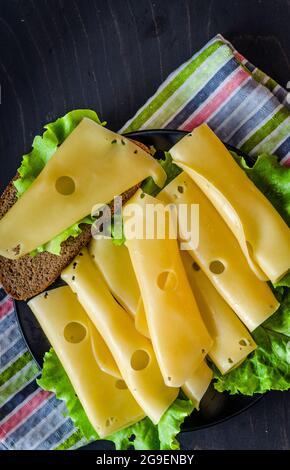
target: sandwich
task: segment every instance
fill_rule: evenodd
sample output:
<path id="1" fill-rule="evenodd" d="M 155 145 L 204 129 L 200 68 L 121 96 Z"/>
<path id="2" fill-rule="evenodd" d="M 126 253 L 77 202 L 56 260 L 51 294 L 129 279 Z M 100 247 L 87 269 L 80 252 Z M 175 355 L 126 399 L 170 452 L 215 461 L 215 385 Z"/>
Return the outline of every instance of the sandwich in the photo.
<path id="1" fill-rule="evenodd" d="M 102 438 L 113 440 L 117 449 L 175 449 L 179 447 L 176 437 L 185 418 L 198 411 L 206 392 L 213 387 L 218 391 L 251 395 L 268 391 L 290 389 L 289 361 L 290 301 L 289 169 L 282 168 L 273 156 L 261 155 L 253 167 L 249 167 L 239 155 L 229 151 L 205 124 L 180 139 L 161 160 L 154 159 L 147 147 L 107 129 L 94 112 L 87 110 L 76 110 L 48 125 L 44 134 L 34 140 L 32 152 L 24 158 L 15 178 L 10 182 L 1 199 L 0 242 L 0 279 L 5 289 L 16 299 L 29 299 L 28 304 L 51 344 L 51 350 L 46 353 L 39 385 L 65 401 L 69 415 L 77 428 L 75 442 Z M 109 204 L 109 237 L 92 236 L 98 226 L 98 216 L 105 204 Z M 193 217 L 191 209 L 197 203 L 198 208 L 199 241 L 188 236 L 188 223 Z M 120 195 L 123 208 L 121 217 L 122 237 L 114 240 L 117 221 L 113 199 Z M 160 211 L 165 214 L 163 236 L 157 236 L 159 226 L 154 225 L 154 216 Z M 170 236 L 173 220 L 172 214 L 177 214 L 177 236 Z M 48 288 L 59 276 L 65 285 Z M 132 225 L 132 206 L 135 210 Z"/>
<path id="2" fill-rule="evenodd" d="M 93 222 L 90 207 L 87 214 L 80 220 L 71 218 L 68 226 L 62 226 L 60 232 L 57 228 L 47 240 L 45 235 L 39 245 L 37 241 L 28 252 L 23 254 L 14 252 L 8 253 L 3 248 L 4 237 L 10 237 L 12 231 L 21 237 L 21 231 L 29 222 L 29 217 L 33 218 L 34 226 L 29 228 L 29 233 L 40 231 L 42 222 L 36 218 L 36 214 L 30 213 L 28 208 L 24 216 L 25 221 L 12 222 L 11 233 L 5 232 L 9 217 L 19 204 L 21 210 L 23 195 L 27 196 L 27 192 L 33 190 L 33 184 L 43 169 L 47 170 L 48 161 L 51 165 L 51 158 L 56 152 L 59 146 L 66 146 L 69 152 L 71 147 L 69 136 L 83 119 L 90 126 L 102 129 L 102 125 L 95 112 L 88 110 L 75 110 L 54 122 L 45 126 L 46 130 L 42 136 L 37 136 L 34 140 L 31 152 L 23 157 L 22 163 L 16 174 L 3 193 L 0 200 L 1 233 L 0 264 L 0 281 L 7 293 L 17 300 L 26 300 L 43 291 L 58 278 L 61 272 L 78 253 L 82 247 L 88 243 L 91 237 L 91 226 Z M 152 167 L 156 165 L 150 154 L 150 150 L 143 144 L 135 141 L 130 143 L 130 149 L 133 167 L 142 158 L 146 162 L 145 154 L 148 154 L 148 177 Z M 129 199 L 140 183 L 147 170 L 144 166 L 139 175 L 133 175 L 127 185 L 123 186 L 122 198 L 124 202 Z M 126 139 L 108 131 L 109 150 L 114 150 L 116 155 L 118 150 L 124 155 Z M 51 223 L 45 207 L 44 195 L 42 193 L 39 205 L 46 227 Z M 105 172 L 95 184 L 101 184 L 106 177 Z M 34 193 L 26 199 L 32 201 Z M 105 199 L 104 204 L 112 201 Z M 49 200 L 50 193 L 46 192 Z M 162 177 L 162 168 L 160 172 Z"/>

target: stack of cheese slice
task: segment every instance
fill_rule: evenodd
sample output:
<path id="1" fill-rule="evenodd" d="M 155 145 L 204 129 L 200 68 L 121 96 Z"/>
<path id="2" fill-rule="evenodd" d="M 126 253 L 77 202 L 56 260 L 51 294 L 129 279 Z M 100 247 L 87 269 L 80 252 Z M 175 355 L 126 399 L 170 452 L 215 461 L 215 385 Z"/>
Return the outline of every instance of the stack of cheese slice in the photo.
<path id="1" fill-rule="evenodd" d="M 290 264 L 289 243 L 289 230 L 274 209 L 251 183 L 207 126 L 202 126 L 170 149 L 174 160 L 184 170 L 154 198 L 138 190 L 123 209 L 123 216 L 126 245 L 116 247 L 110 239 L 98 238 L 90 242 L 62 273 L 62 278 L 68 285 L 35 297 L 29 303 L 61 361 L 90 420 L 100 436 L 106 436 L 147 416 L 156 424 L 179 393 L 179 387 L 198 406 L 212 379 L 213 373 L 206 361 L 207 356 L 224 375 L 237 366 L 257 347 L 250 333 L 276 311 L 279 305 L 266 281 L 275 281 L 287 272 Z M 36 198 L 48 193 L 48 182 L 54 185 L 60 175 L 71 175 L 75 183 L 75 197 L 62 200 L 62 211 L 66 211 L 64 227 L 88 214 L 88 206 L 107 201 L 150 174 L 161 187 L 164 182 L 164 174 L 150 157 L 138 149 L 140 162 L 132 166 L 131 154 L 136 152 L 134 145 L 125 139 L 120 145 L 112 132 L 101 129 L 86 119 L 80 126 L 80 134 L 68 139 L 41 180 L 31 191 Z M 43 229 L 31 239 L 22 234 L 20 250 L 22 254 L 41 244 L 63 229 L 59 224 L 58 195 L 54 194 L 49 204 L 52 227 Z M 83 189 L 88 173 L 76 164 L 73 174 L 69 173 L 70 159 L 80 151 L 79 140 L 87 149 L 86 161 L 92 178 L 88 180 L 93 199 L 87 201 Z M 21 240 L 16 233 L 12 237 L 8 218 L 7 228 L 0 227 L 2 238 L 0 252 L 15 256 L 13 248 Z M 191 218 L 193 204 L 199 205 L 199 244 L 195 235 L 188 237 L 188 224 Z M 21 209 L 42 216 L 25 199 Z M 105 185 L 100 179 L 103 171 L 109 175 Z M 270 236 L 264 231 L 271 226 Z M 174 226 L 175 217 L 178 222 L 177 231 Z M 239 186 L 244 190 L 239 192 L 235 189 Z"/>
<path id="2" fill-rule="evenodd" d="M 162 212 L 163 206 L 157 199 L 147 195 L 138 190 L 123 210 L 124 228 L 126 243 L 141 292 L 150 336 L 165 382 L 171 386 L 182 386 L 190 375 L 197 369 L 212 345 L 212 340 L 203 322 L 183 266 L 177 240 L 169 237 L 169 229 L 164 218 L 164 238 L 159 238 L 155 232 L 160 228 L 160 220 L 155 224 L 147 209 L 150 205 L 154 212 L 159 206 Z M 132 216 L 134 221 L 134 226 L 142 229 L 141 238 L 130 235 Z M 152 230 L 152 238 L 147 237 Z M 170 217 L 168 217 L 168 224 L 170 224 Z"/>
<path id="3" fill-rule="evenodd" d="M 205 123 L 185 137 L 172 147 L 170 152 L 177 165 L 184 170 L 201 189 L 213 204 L 236 238 L 253 271 L 263 280 L 269 280 L 274 283 L 286 274 L 290 267 L 290 232 L 287 225 L 268 200 L 258 189 L 236 162 L 224 145 Z"/>
<path id="4" fill-rule="evenodd" d="M 107 363 L 115 364 L 106 345 L 75 296 L 68 286 L 64 286 L 40 295 L 31 300 L 29 304 L 65 369 L 74 388 L 91 423 L 101 437 L 108 435 L 143 418 L 145 414 L 134 398 L 123 381 L 108 373 Z M 99 363 L 95 351 L 99 353 L 105 352 L 106 371 L 103 370 L 103 362 Z M 116 375 L 117 368 L 109 365 L 109 369 Z M 166 401 L 165 406 L 171 403 Z"/>
<path id="5" fill-rule="evenodd" d="M 133 267 L 127 247 L 125 245 L 119 246 L 115 246 L 110 239 L 99 238 L 91 241 L 88 248 L 94 262 L 100 270 L 107 281 L 110 291 L 119 302 L 121 298 L 125 309 L 133 315 L 136 329 L 142 334 L 150 339 L 150 335 L 148 327 L 144 305 L 139 288 L 136 288 L 137 282 Z M 201 399 L 206 391 L 212 379 L 213 374 L 212 370 L 208 367 L 204 360 L 198 367 L 188 378 L 182 388 L 186 395 L 192 400 L 196 407 L 198 407 Z M 135 307 L 132 312 L 129 306 L 133 298 Z M 237 340 L 238 341 L 243 337 L 243 333 Z M 227 357 L 226 349 L 223 357 Z M 244 351 L 244 357 L 248 352 Z M 191 285 L 190 277 L 189 281 Z"/>
<path id="6" fill-rule="evenodd" d="M 173 203 L 178 206 L 183 205 L 187 211 L 180 212 L 179 223 L 179 236 L 181 241 L 186 238 L 186 244 L 191 255 L 208 277 L 218 291 L 251 332 L 277 310 L 279 305 L 270 288 L 265 281 L 260 280 L 251 269 L 234 235 L 210 201 L 187 173 L 183 172 L 179 175 L 159 193 L 158 198 L 166 203 Z M 190 209 L 192 204 L 199 204 L 199 242 L 197 246 L 193 243 L 196 237 L 188 238 L 187 234 Z"/>
<path id="7" fill-rule="evenodd" d="M 83 249 L 75 260 L 63 271 L 62 276 L 75 294 L 110 350 L 122 377 L 136 401 L 153 422 L 157 423 L 163 414 L 178 394 L 177 388 L 167 386 L 164 381 L 150 341 L 137 331 L 132 318 L 117 302 L 113 297 L 101 273 L 95 265 L 87 250 Z"/>

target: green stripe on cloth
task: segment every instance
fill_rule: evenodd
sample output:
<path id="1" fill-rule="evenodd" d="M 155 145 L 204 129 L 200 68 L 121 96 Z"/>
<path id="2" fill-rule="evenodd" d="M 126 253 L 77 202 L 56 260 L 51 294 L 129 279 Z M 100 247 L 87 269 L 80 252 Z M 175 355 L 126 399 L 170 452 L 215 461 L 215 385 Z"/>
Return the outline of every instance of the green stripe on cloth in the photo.
<path id="1" fill-rule="evenodd" d="M 264 72 L 263 73 L 260 69 L 256 69 L 252 72 L 252 76 L 258 83 L 262 83 L 264 81 L 266 76 Z"/>
<path id="2" fill-rule="evenodd" d="M 39 373 L 39 368 L 34 360 L 28 363 L 22 373 L 14 376 L 13 379 L 6 383 L 6 385 L 1 389 L 0 394 L 0 407 L 9 399 L 13 396 L 19 391 L 31 380 L 36 377 Z"/>
<path id="3" fill-rule="evenodd" d="M 75 431 L 70 437 L 53 449 L 54 450 L 67 450 L 69 449 L 79 442 L 83 437 L 82 432 L 81 434 L 80 430 Z"/>
<path id="4" fill-rule="evenodd" d="M 164 104 L 161 112 L 157 114 L 155 118 L 151 120 L 143 126 L 147 128 L 147 124 L 151 128 L 162 128 L 167 122 L 171 120 L 181 107 L 184 107 L 189 100 L 198 93 L 213 76 L 233 57 L 228 47 L 228 46 L 223 45 L 216 53 L 214 57 L 211 54 L 210 58 L 206 58 L 199 68 L 195 73 L 194 80 L 190 79 L 183 87 L 178 89 L 174 96 L 174 101 L 168 101 Z"/>
<path id="5" fill-rule="evenodd" d="M 290 119 L 285 119 L 282 123 L 269 138 L 262 141 L 261 142 L 255 149 L 255 153 L 259 154 L 264 152 L 272 154 L 279 145 L 289 136 L 290 132 Z"/>
<path id="6" fill-rule="evenodd" d="M 246 153 L 248 153 L 252 150 L 264 139 L 280 125 L 283 121 L 289 117 L 289 112 L 284 108 L 282 108 L 250 137 L 241 147 L 240 149 Z"/>
<path id="7" fill-rule="evenodd" d="M 15 374 L 25 366 L 31 359 L 31 355 L 27 350 L 25 353 L 14 362 L 0 374 L 0 386 L 1 386 L 6 382 Z"/>
<path id="8" fill-rule="evenodd" d="M 275 89 L 278 84 L 274 79 L 270 78 L 269 78 L 265 84 L 265 85 L 271 92 Z"/>
<path id="9" fill-rule="evenodd" d="M 207 48 L 193 60 L 189 62 L 187 66 L 181 70 L 155 98 L 151 101 L 149 105 L 144 108 L 136 117 L 124 131 L 125 132 L 130 132 L 134 130 L 140 129 L 145 122 L 163 105 L 166 101 L 195 71 L 204 61 L 220 47 L 225 45 L 222 41 L 216 41 Z"/>

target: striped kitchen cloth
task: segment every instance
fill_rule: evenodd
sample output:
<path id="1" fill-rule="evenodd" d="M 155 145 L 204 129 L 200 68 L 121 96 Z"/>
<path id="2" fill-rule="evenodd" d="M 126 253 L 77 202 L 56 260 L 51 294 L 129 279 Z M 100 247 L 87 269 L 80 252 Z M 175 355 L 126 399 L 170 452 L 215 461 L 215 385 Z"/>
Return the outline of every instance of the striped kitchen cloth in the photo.
<path id="1" fill-rule="evenodd" d="M 284 164 L 290 166 L 290 106 L 286 90 L 250 63 L 240 54 L 219 34 L 202 49 L 170 75 L 157 91 L 136 114 L 120 131 L 127 132 L 139 129 L 164 128 L 191 130 L 205 120 L 223 141 L 227 142 L 251 155 L 257 155 L 263 152 L 276 153 Z M 64 416 L 65 405 L 52 394 L 41 390 L 36 383 L 40 370 L 27 348 L 18 325 L 13 300 L 0 288 L 0 449 L 69 449 L 79 447 L 85 443 L 69 418 Z"/>

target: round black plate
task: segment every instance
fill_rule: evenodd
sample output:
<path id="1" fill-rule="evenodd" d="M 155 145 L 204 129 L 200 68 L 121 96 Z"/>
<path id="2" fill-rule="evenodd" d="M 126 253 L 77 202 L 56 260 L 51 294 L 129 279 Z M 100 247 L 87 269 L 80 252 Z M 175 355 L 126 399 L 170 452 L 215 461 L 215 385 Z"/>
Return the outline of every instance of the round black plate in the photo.
<path id="1" fill-rule="evenodd" d="M 187 419 L 182 427 L 182 431 L 191 431 L 213 425 L 217 424 L 238 414 L 250 407 L 259 400 L 262 396 L 249 397 L 241 395 L 236 395 L 232 396 L 226 393 L 218 393 L 211 384 L 202 400 L 199 412 L 194 411 L 191 416 Z M 43 357 L 46 351 L 48 351 L 50 346 L 43 332 L 31 311 L 25 302 L 16 302 L 19 323 L 24 337 L 31 352 L 37 362 L 42 366 Z M 167 151 L 187 133 L 174 130 L 147 130 L 126 134 L 130 138 L 138 140 L 148 146 L 152 145 L 157 149 L 156 156 L 161 156 L 160 151 Z M 54 288 L 62 284 L 64 284 L 62 280 L 58 280 L 49 288 Z M 250 165 L 252 161 L 245 155 L 243 155 Z M 228 146 L 230 150 L 236 150 L 229 146 Z"/>

